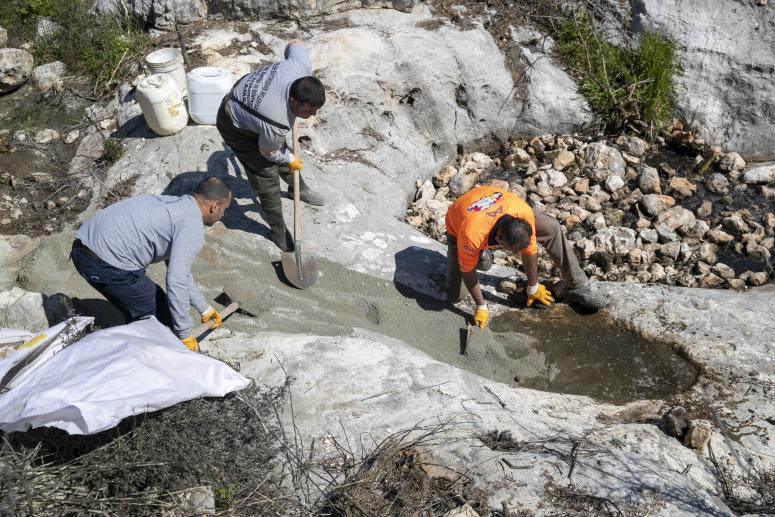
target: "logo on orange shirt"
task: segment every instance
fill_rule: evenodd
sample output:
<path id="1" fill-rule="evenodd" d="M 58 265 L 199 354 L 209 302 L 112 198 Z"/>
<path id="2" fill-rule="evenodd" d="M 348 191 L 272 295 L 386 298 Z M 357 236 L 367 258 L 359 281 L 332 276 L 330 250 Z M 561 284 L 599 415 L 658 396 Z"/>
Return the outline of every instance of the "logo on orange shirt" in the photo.
<path id="1" fill-rule="evenodd" d="M 483 197 L 478 200 L 467 207 L 466 211 L 473 212 L 481 212 L 488 209 L 501 199 L 503 194 L 499 192 L 496 192 L 491 195 Z"/>

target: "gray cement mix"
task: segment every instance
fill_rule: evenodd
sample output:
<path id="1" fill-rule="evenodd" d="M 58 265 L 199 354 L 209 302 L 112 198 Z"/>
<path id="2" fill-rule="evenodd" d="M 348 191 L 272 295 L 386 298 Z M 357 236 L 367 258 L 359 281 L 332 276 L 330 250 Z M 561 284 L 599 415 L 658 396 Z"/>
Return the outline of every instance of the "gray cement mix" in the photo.
<path id="1" fill-rule="evenodd" d="M 646 342 L 626 333 L 610 356 L 621 358 L 618 362 L 600 356 L 601 319 L 595 316 L 579 316 L 561 306 L 551 311 L 514 311 L 522 317 L 501 317 L 493 330 L 478 331 L 465 348 L 463 339 L 471 311 L 448 305 L 443 301 L 417 292 L 399 282 L 392 282 L 351 271 L 336 263 L 317 257 L 321 274 L 318 282 L 308 290 L 298 290 L 285 280 L 278 251 L 259 244 L 264 238 L 241 230 L 231 230 L 219 224 L 209 230 L 205 246 L 194 266 L 192 275 L 210 300 L 223 291 L 256 317 L 251 318 L 238 314 L 228 319 L 225 328 L 250 334 L 270 332 L 327 336 L 347 336 L 357 329 L 367 329 L 408 343 L 435 359 L 507 385 L 588 395 L 606 400 L 622 401 L 663 394 L 685 389 L 693 379 L 692 371 L 683 360 L 662 344 Z M 76 311 L 96 316 L 98 327 L 122 323 L 121 315 L 78 275 L 68 258 L 72 232 L 49 236 L 24 262 L 19 275 L 20 285 L 26 289 L 49 294 L 62 293 L 72 298 Z M 164 285 L 164 265 L 156 264 L 149 267 L 149 274 L 160 285 Z M 582 318 L 593 318 L 597 323 L 584 327 Z M 662 358 L 652 364 L 647 361 L 648 357 Z M 567 331 L 558 333 L 558 322 Z M 619 365 L 617 371 L 611 371 L 613 362 Z M 304 252 L 313 256 L 314 249 Z"/>

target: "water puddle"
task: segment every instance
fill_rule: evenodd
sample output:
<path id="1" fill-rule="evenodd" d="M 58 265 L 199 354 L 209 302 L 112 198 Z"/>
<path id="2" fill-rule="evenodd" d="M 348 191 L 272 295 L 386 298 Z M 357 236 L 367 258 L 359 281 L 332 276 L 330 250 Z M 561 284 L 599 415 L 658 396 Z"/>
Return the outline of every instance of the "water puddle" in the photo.
<path id="1" fill-rule="evenodd" d="M 513 385 L 545 391 L 583 395 L 610 402 L 625 402 L 640 399 L 662 398 L 686 389 L 695 381 L 698 369 L 665 345 L 644 340 L 631 333 L 613 327 L 600 315 L 579 315 L 568 306 L 556 305 L 547 311 L 512 311 L 493 319 L 491 327 L 496 336 L 506 336 L 516 333 L 531 337 L 531 348 L 544 355 L 548 375 L 512 380 Z"/>

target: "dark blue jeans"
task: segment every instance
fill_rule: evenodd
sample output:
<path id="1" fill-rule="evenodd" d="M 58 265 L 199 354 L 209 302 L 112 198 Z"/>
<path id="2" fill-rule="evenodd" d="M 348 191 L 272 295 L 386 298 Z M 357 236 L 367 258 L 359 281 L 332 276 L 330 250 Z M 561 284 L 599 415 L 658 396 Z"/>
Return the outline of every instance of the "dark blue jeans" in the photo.
<path id="1" fill-rule="evenodd" d="M 172 320 L 167 297 L 163 289 L 151 280 L 143 269 L 132 271 L 127 271 L 116 268 L 99 259 L 84 252 L 75 242 L 71 251 L 71 258 L 77 271 L 88 283 L 121 311 L 128 322 L 146 318 L 153 315 L 164 325 L 172 327 Z"/>

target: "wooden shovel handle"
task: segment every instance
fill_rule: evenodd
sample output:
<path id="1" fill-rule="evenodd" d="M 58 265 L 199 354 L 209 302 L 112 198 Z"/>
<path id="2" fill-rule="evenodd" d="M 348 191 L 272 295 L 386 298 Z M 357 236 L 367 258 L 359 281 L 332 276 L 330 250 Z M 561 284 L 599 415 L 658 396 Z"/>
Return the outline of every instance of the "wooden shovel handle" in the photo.
<path id="1" fill-rule="evenodd" d="M 220 313 L 222 321 L 224 320 L 237 310 L 239 308 L 239 304 L 236 302 L 234 302 L 229 305 L 222 311 Z M 203 335 L 210 330 L 210 323 L 206 323 L 199 326 L 193 335 L 197 336 L 197 341 L 201 340 Z"/>
<path id="2" fill-rule="evenodd" d="M 294 241 L 301 241 L 301 225 L 300 202 L 300 170 L 293 170 L 294 194 Z M 298 140 L 298 124 L 294 121 L 292 129 L 292 152 L 295 158 L 299 160 L 299 155 L 297 154 Z"/>

